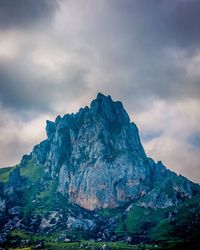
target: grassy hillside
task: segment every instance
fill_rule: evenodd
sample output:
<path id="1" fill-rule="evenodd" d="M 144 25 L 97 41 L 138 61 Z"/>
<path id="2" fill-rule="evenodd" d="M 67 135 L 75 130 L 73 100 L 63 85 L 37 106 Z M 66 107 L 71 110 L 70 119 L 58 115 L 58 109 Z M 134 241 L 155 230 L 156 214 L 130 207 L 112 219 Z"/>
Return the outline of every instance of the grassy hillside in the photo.
<path id="1" fill-rule="evenodd" d="M 0 182 L 6 183 L 7 181 L 8 183 L 9 175 L 13 170 L 15 167 L 8 167 L 4 168 L 0 168 Z"/>
<path id="2" fill-rule="evenodd" d="M 84 241 L 87 239 L 97 239 L 96 234 L 100 227 L 109 231 L 109 237 L 106 244 L 113 249 L 188 249 L 200 249 L 199 241 L 200 237 L 200 196 L 196 196 L 190 199 L 185 200 L 182 205 L 158 209 L 139 207 L 134 203 L 130 203 L 123 207 L 119 207 L 115 209 L 103 209 L 93 212 L 86 211 L 77 206 L 70 204 L 67 199 L 57 193 L 58 179 L 52 179 L 46 178 L 42 166 L 35 165 L 30 161 L 26 166 L 19 168 L 23 189 L 19 185 L 16 198 L 15 197 L 11 201 L 14 205 L 19 204 L 22 208 L 21 218 L 27 230 L 17 229 L 11 230 L 9 241 L 11 249 L 16 249 L 23 246 L 23 242 L 29 242 L 25 245 L 31 249 L 40 242 L 44 245 L 45 249 L 79 249 L 82 244 L 82 249 L 99 249 L 103 246 L 103 242 L 94 242 Z M 87 219 L 98 220 L 98 229 L 94 232 L 84 232 L 78 229 L 75 231 L 66 229 L 66 221 L 69 215 L 77 218 L 82 216 Z M 62 216 L 57 225 L 52 221 L 52 230 L 47 231 L 43 234 L 39 233 L 38 228 L 43 218 L 47 219 L 52 212 L 60 213 Z M 0 181 L 3 187 L 8 180 L 10 173 L 14 174 L 15 167 L 0 169 Z M 81 242 L 74 242 L 68 243 L 64 242 L 64 238 L 60 238 L 64 231 L 66 237 L 72 240 L 78 240 Z M 125 243 L 130 236 L 132 245 Z M 2 216 L 8 215 L 7 209 Z M 34 222 L 29 223 L 32 218 Z M 107 239 L 102 237 L 102 241 Z"/>
<path id="3" fill-rule="evenodd" d="M 133 205 L 129 212 L 120 216 L 119 222 L 116 229 L 116 233 L 119 235 L 131 235 L 133 238 L 142 237 L 148 238 L 155 242 L 158 241 L 163 242 L 167 241 L 174 240 L 178 241 L 183 239 L 189 242 L 191 241 L 198 242 L 200 237 L 200 195 L 191 199 L 187 200 L 181 205 L 177 207 L 176 206 L 163 209 L 156 209 L 144 208 Z"/>

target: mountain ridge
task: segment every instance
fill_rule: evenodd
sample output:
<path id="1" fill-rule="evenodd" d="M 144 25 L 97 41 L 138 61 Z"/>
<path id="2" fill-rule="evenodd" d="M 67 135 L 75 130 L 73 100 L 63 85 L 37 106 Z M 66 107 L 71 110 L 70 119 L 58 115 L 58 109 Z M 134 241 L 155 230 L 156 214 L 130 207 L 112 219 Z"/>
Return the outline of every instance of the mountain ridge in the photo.
<path id="1" fill-rule="evenodd" d="M 46 127 L 47 139 L 35 147 L 29 157 L 35 158 L 37 164 L 44 164 L 45 171 L 50 173 L 52 178 L 58 175 L 59 179 L 58 191 L 68 196 L 71 201 L 89 210 L 108 207 L 115 207 L 131 200 L 137 199 L 150 191 L 149 187 L 152 183 L 154 179 L 148 180 L 154 173 L 157 165 L 163 172 L 159 177 L 162 180 L 162 174 L 170 175 L 167 169 L 166 171 L 161 162 L 156 163 L 147 157 L 140 140 L 139 133 L 137 127 L 130 119 L 121 102 L 114 102 L 111 97 L 98 93 L 97 98 L 91 102 L 90 107 L 87 106 L 79 110 L 76 114 L 64 115 L 62 119 L 59 115 L 54 122 L 48 121 Z M 187 196 L 192 196 L 190 182 L 180 191 Z M 94 181 L 86 182 L 86 176 Z M 188 180 L 179 177 L 185 184 Z M 172 206 L 176 201 L 171 200 L 169 202 Z M 104 174 L 111 177 L 105 180 Z M 117 174 L 122 177 L 113 179 Z M 21 164 L 27 161 L 23 158 Z M 158 182 L 158 177 L 152 176 Z M 95 168 L 95 174 L 93 174 L 93 168 Z M 99 189 L 95 188 L 98 183 Z M 126 190 L 122 186 L 127 186 Z M 166 199 L 165 194 L 162 199 Z M 123 174 L 127 171 L 128 175 Z M 162 204 L 161 206 L 167 206 L 167 202 L 166 205 Z M 80 170 L 81 174 L 76 172 Z M 123 165 L 122 161 L 126 162 Z"/>
<path id="2" fill-rule="evenodd" d="M 35 158 L 38 165 L 44 164 L 45 171 L 50 173 L 51 177 L 59 176 L 59 184 L 58 191 L 68 196 L 71 201 L 87 209 L 92 210 L 96 208 L 114 207 L 121 205 L 120 201 L 126 201 L 140 198 L 139 194 L 135 194 L 136 188 L 140 189 L 141 197 L 145 193 L 150 191 L 146 184 L 142 186 L 141 182 L 148 181 L 150 186 L 154 179 L 148 180 L 149 176 L 159 174 L 161 175 L 156 177 L 156 182 L 164 173 L 169 175 L 169 171 L 164 168 L 162 162 L 156 163 L 146 156 L 145 152 L 141 143 L 138 130 L 136 126 L 130 119 L 121 102 L 114 102 L 111 97 L 98 93 L 97 98 L 91 102 L 90 107 L 87 106 L 79 110 L 76 114 L 64 115 L 62 119 L 59 115 L 54 122 L 48 121 L 46 127 L 47 139 L 35 147 L 29 157 Z M 102 192 L 117 193 L 112 195 L 107 194 L 108 205 L 105 201 L 105 196 L 101 198 L 99 193 Z M 192 196 L 191 187 L 185 187 L 187 191 L 181 190 L 187 196 Z M 152 173 L 156 170 L 155 166 L 161 166 L 163 173 Z M 112 180 L 116 173 L 122 175 L 121 179 Z M 86 174 L 89 179 L 94 179 L 94 182 L 90 181 L 89 183 L 79 180 L 80 179 L 86 180 Z M 108 185 L 107 189 L 102 187 L 95 190 L 97 183 L 100 185 Z M 128 191 L 120 187 L 119 181 L 124 185 L 128 185 Z M 104 174 L 111 175 L 109 179 L 105 180 Z M 81 171 L 81 176 L 75 173 L 77 169 Z M 133 185 L 132 191 L 127 198 L 127 194 Z M 184 183 L 189 181 L 180 177 Z M 124 175 L 124 171 L 128 171 L 128 175 Z M 21 164 L 26 162 L 23 157 Z M 93 173 L 94 168 L 99 174 Z M 132 165 L 129 167 L 124 167 L 124 165 Z M 171 200 L 171 205 L 175 205 Z M 115 184 L 115 190 L 112 188 Z M 101 202 L 101 205 L 95 204 Z M 107 168 L 111 168 L 110 172 Z M 86 193 L 83 189 L 87 189 Z M 138 159 L 134 164 L 135 159 Z M 122 178 L 126 179 L 124 182 Z"/>
<path id="3" fill-rule="evenodd" d="M 1 232 L 0 243 L 7 241 L 14 230 L 22 230 L 26 232 L 47 234 L 59 232 L 65 233 L 65 237 L 71 237 L 71 233 L 79 237 L 99 239 L 117 239 L 128 234 L 141 233 L 146 240 L 155 237 L 155 227 L 159 224 L 158 220 L 150 218 L 154 222 L 141 221 L 141 225 L 149 225 L 147 232 L 141 231 L 143 227 L 138 226 L 137 231 L 129 221 L 133 220 L 133 211 L 140 211 L 149 221 L 148 213 L 154 215 L 158 209 L 164 220 L 170 210 L 171 218 L 177 214 L 175 207 L 179 210 L 183 206 L 187 207 L 190 199 L 193 206 L 187 216 L 193 213 L 198 218 L 199 211 L 197 206 L 200 193 L 200 186 L 166 168 L 161 161 L 156 162 L 147 156 L 141 143 L 137 126 L 130 119 L 121 102 L 114 102 L 111 97 L 99 93 L 96 99 L 91 102 L 90 107 L 81 108 L 79 112 L 56 117 L 55 122 L 47 121 L 46 126 L 47 139 L 35 146 L 29 155 L 24 155 L 19 165 L 13 168 L 0 170 L 0 218 Z M 109 213 L 109 217 L 105 220 L 105 213 Z M 188 226 L 191 230 L 193 224 Z M 125 228 L 122 233 L 120 228 Z"/>

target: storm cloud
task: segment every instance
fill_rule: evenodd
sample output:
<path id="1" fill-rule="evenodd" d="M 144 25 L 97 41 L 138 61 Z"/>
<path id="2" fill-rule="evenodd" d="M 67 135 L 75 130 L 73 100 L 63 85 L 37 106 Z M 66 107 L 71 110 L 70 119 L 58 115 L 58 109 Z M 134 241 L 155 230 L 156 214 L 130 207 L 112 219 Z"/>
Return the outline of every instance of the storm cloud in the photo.
<path id="1" fill-rule="evenodd" d="M 4 166 L 17 163 L 21 155 L 30 151 L 34 144 L 45 138 L 44 128 L 46 119 L 53 119 L 59 114 L 78 111 L 80 107 L 87 105 L 96 96 L 97 92 L 102 92 L 122 101 L 131 117 L 138 125 L 147 154 L 157 160 L 161 159 L 169 167 L 175 171 L 199 182 L 200 174 L 199 144 L 197 139 L 200 133 L 198 122 L 200 117 L 199 105 L 200 87 L 200 2 L 196 0 L 125 0 L 100 0 L 74 1 L 70 0 L 50 1 L 45 0 L 39 1 L 28 0 L 6 1 L 0 0 L 0 109 L 2 114 L 0 123 L 1 143 L 0 149 L 5 158 L 0 161 L 0 165 Z M 30 136 L 36 126 L 37 136 Z M 5 140 L 9 129 L 9 143 Z M 21 136 L 22 140 L 15 133 L 16 128 Z M 7 123 L 3 122 L 5 116 Z M 10 145 L 19 145 L 15 147 Z"/>
<path id="2" fill-rule="evenodd" d="M 50 21 L 53 16 L 53 14 L 59 3 L 55 0 L 42 0 L 38 1 L 32 0 L 19 0 L 15 1 L 9 0 L 0 0 L 0 27 L 4 29 L 8 29 L 8 28 L 12 29 L 16 28 L 20 29 L 23 28 L 27 28 L 28 26 L 32 26 L 41 22 L 44 21 L 47 23 Z"/>

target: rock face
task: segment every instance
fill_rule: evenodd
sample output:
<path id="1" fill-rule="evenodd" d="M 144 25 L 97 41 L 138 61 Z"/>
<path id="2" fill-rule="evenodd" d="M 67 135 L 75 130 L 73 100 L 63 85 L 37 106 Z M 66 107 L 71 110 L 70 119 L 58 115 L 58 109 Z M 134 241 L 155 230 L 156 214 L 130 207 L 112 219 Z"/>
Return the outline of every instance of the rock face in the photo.
<path id="1" fill-rule="evenodd" d="M 78 113 L 56 118 L 55 122 L 47 121 L 46 129 L 47 135 L 47 139 L 35 147 L 30 155 L 23 157 L 21 164 L 24 168 L 30 162 L 42 167 L 44 172 L 49 179 L 58 180 L 56 192 L 68 198 L 70 202 L 89 210 L 105 208 L 113 208 L 124 204 L 133 200 L 138 200 L 139 205 L 150 207 L 166 207 L 180 203 L 186 197 L 190 197 L 200 190 L 198 186 L 184 178 L 166 169 L 161 162 L 156 163 L 151 159 L 147 157 L 141 144 L 137 128 L 135 124 L 131 122 L 121 102 L 114 102 L 111 97 L 98 94 L 96 99 L 92 101 L 91 106 L 80 109 Z"/>
<path id="2" fill-rule="evenodd" d="M 0 246 L 13 248 L 11 244 L 13 237 L 13 230 L 26 232 L 30 234 L 54 235 L 56 241 L 67 241 L 81 239 L 92 239 L 100 241 L 122 240 L 128 236 L 139 235 L 137 240 L 152 239 L 154 243 L 159 233 L 153 236 L 152 232 L 158 232 L 160 228 L 167 228 L 169 236 L 174 232 L 181 232 L 181 240 L 196 234 L 199 230 L 200 202 L 200 187 L 183 177 L 177 175 L 169 170 L 160 162 L 155 163 L 152 159 L 147 157 L 141 144 L 137 127 L 130 120 L 120 101 L 114 102 L 111 97 L 98 94 L 97 98 L 87 107 L 80 109 L 78 113 L 56 118 L 55 122 L 47 121 L 46 129 L 47 139 L 34 147 L 32 152 L 28 155 L 23 156 L 20 164 L 12 168 L 0 169 Z M 177 235 L 173 235 L 177 241 Z M 17 235 L 15 242 L 19 240 Z"/>

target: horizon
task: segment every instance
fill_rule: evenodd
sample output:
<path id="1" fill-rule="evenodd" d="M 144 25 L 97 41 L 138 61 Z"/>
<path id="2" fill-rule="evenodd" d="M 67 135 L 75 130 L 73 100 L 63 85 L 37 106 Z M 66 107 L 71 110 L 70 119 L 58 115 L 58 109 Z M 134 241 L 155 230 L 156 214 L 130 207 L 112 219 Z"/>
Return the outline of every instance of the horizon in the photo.
<path id="1" fill-rule="evenodd" d="M 147 155 L 157 161 L 161 160 L 167 168 L 197 183 L 200 183 L 200 130 L 199 126 L 200 114 L 200 41 L 199 30 L 200 18 L 199 14 L 200 4 L 199 0 L 171 0 L 167 2 L 162 0 L 158 4 L 157 0 L 115 1 L 80 1 L 46 0 L 38 1 L 30 0 L 11 3 L 3 0 L 0 4 L 0 72 L 1 79 L 0 86 L 0 168 L 11 166 L 19 163 L 23 155 L 31 152 L 32 148 L 46 137 L 45 130 L 45 121 L 50 120 L 59 115 L 75 112 L 93 100 L 98 92 L 111 96 L 113 100 L 121 101 L 130 118 L 138 127 L 141 141 Z"/>

